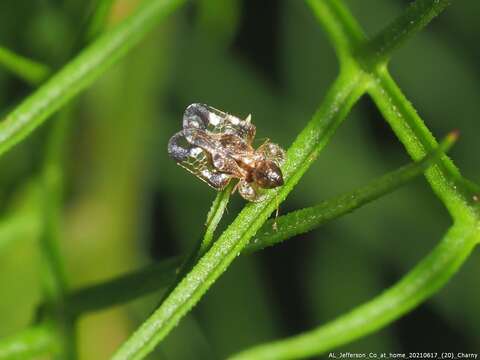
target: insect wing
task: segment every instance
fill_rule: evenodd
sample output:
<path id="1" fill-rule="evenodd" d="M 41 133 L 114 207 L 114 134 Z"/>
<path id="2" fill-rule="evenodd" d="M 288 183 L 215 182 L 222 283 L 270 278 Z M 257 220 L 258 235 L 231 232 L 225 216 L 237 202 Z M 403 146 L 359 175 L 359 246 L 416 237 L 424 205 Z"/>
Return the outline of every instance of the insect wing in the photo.
<path id="1" fill-rule="evenodd" d="M 256 129 L 254 125 L 250 123 L 249 118 L 247 120 L 243 120 L 235 116 L 226 113 L 204 104 L 195 103 L 188 106 L 184 113 L 183 122 L 183 129 L 189 129 L 194 128 L 204 130 L 212 134 L 228 134 L 238 136 L 249 143 L 252 141 L 255 136 Z"/>
<path id="2" fill-rule="evenodd" d="M 186 139 L 184 131 L 180 131 L 171 138 L 168 145 L 168 151 L 170 156 L 181 166 L 193 174 L 198 178 L 217 190 L 221 190 L 229 183 L 231 176 L 227 174 L 221 173 L 216 170 L 211 161 L 209 153 L 200 147 L 192 144 Z"/>
<path id="3" fill-rule="evenodd" d="M 264 160 L 270 160 L 274 162 L 279 166 L 283 165 L 286 159 L 286 155 L 285 150 L 278 145 L 274 143 L 271 143 L 267 141 L 267 142 L 260 146 L 256 151 L 257 153 L 261 155 Z"/>

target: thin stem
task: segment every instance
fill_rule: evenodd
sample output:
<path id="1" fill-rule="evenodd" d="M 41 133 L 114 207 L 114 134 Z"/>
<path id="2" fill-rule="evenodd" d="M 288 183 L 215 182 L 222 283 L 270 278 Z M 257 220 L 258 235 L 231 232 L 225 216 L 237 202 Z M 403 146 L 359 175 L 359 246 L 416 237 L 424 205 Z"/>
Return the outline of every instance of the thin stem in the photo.
<path id="1" fill-rule="evenodd" d="M 41 179 L 43 195 L 42 207 L 43 229 L 40 239 L 40 247 L 42 251 L 44 287 L 47 299 L 41 310 L 47 309 L 42 320 L 52 322 L 62 344 L 60 354 L 61 358 L 73 359 L 77 358 L 75 326 L 76 317 L 68 313 L 69 309 L 65 299 L 67 295 L 67 282 L 65 269 L 60 251 L 64 177 L 64 160 L 65 148 L 68 138 L 70 122 L 74 109 L 71 103 L 60 111 L 55 122 L 50 125 L 46 146 L 45 157 Z M 90 25 L 87 30 L 83 30 L 79 40 L 73 45 L 72 55 L 83 43 L 88 41 L 88 33 L 92 29 Z M 99 32 L 105 18 L 97 18 L 96 27 Z M 95 10 L 94 17 L 99 13 Z"/>
<path id="2" fill-rule="evenodd" d="M 40 239 L 40 246 L 44 261 L 44 286 L 48 301 L 62 305 L 67 288 L 67 283 L 65 270 L 60 250 L 59 242 L 63 191 L 63 150 L 70 113 L 67 108 L 59 114 L 57 122 L 53 124 L 49 135 L 41 180 L 42 187 L 41 216 L 43 219 L 43 229 Z"/>
<path id="3" fill-rule="evenodd" d="M 209 249 L 212 244 L 214 235 L 219 223 L 221 220 L 229 202 L 230 196 L 234 188 L 235 184 L 232 180 L 224 190 L 218 193 L 208 213 L 207 218 L 205 225 L 206 226 L 206 230 L 198 251 L 196 259 L 200 257 Z"/>
<path id="4" fill-rule="evenodd" d="M 417 0 L 411 3 L 405 11 L 387 27 L 376 35 L 372 40 L 368 40 L 361 27 L 341 0 L 305 0 L 311 7 L 315 15 L 322 24 L 326 31 L 341 63 L 355 62 L 368 73 L 377 68 L 385 67 L 393 51 L 424 28 L 450 4 L 452 0 Z"/>
<path id="5" fill-rule="evenodd" d="M 434 18 L 442 12 L 445 8 L 451 4 L 451 0 L 418 0 L 411 3 L 405 11 L 387 27 L 379 33 L 365 46 L 360 51 L 357 55 L 357 60 L 364 64 L 368 68 L 372 69 L 378 65 L 384 64 L 390 59 L 392 52 L 420 31 Z"/>
<path id="6" fill-rule="evenodd" d="M 177 272 L 182 262 L 182 258 L 176 257 L 170 259 L 149 265 L 144 268 L 108 281 L 74 291 L 69 295 L 66 301 L 69 305 L 68 310 L 72 315 L 77 316 L 84 313 L 99 310 L 131 301 L 148 294 L 158 291 L 163 290 L 174 281 Z"/>
<path id="7" fill-rule="evenodd" d="M 213 237 L 216 229 L 224 213 L 229 201 L 232 190 L 235 184 L 232 180 L 226 187 L 226 188 L 219 192 L 217 194 L 207 215 L 206 224 L 206 230 L 204 236 L 191 253 L 182 264 L 176 273 L 176 281 L 170 282 L 170 288 L 161 300 L 160 304 L 166 299 L 181 280 L 192 268 L 198 259 L 201 258 L 210 247 L 213 241 Z"/>
<path id="8" fill-rule="evenodd" d="M 21 359 L 36 358 L 45 355 L 58 353 L 60 346 L 53 330 L 48 325 L 43 325 L 30 328 L 12 336 L 0 340 L 0 360 L 15 359 Z"/>
<path id="9" fill-rule="evenodd" d="M 437 142 L 416 111 L 395 82 L 391 77 L 386 69 L 376 71 L 373 75 L 374 80 L 368 91 L 384 117 L 388 122 L 399 139 L 403 144 L 412 158 L 417 159 L 423 156 L 437 146 Z M 453 162 L 445 154 L 438 165 L 426 172 L 426 177 L 435 193 L 445 205 L 454 219 L 457 219 L 472 215 L 477 211 L 475 199 L 470 189 L 465 186 L 465 182 Z"/>
<path id="10" fill-rule="evenodd" d="M 53 76 L 49 81 L 26 99 L 0 122 L 0 156 L 24 138 L 72 98 L 91 84 L 104 73 L 106 69 L 116 62 L 122 57 L 162 20 L 186 1 L 184 0 L 152 0 L 143 2 L 136 12 L 114 28 L 106 33 L 84 50 L 74 59 Z"/>
<path id="11" fill-rule="evenodd" d="M 365 69 L 357 59 L 352 57 L 352 61 L 359 67 L 370 72 L 371 80 L 369 84 L 369 92 L 384 116 L 389 122 L 397 136 L 404 144 L 411 156 L 415 159 L 419 159 L 438 145 L 436 141 L 415 110 L 389 75 L 386 66 L 380 66 L 374 69 Z M 425 26 L 448 5 L 449 1 L 439 0 L 417 0 L 393 24 L 380 34 L 376 42 L 389 44 L 382 53 L 382 58 Z M 464 186 L 464 181 L 452 161 L 445 156 L 442 161 L 442 165 L 431 170 L 427 173 L 427 177 L 433 189 L 450 211 L 453 217 L 461 216 L 472 211 L 468 204 L 472 202 L 473 197 Z M 336 37 L 332 37 L 333 42 L 338 41 L 337 37 L 342 36 L 352 42 L 355 37 L 360 37 L 363 32 L 341 0 L 333 1 L 341 11 L 326 11 L 321 5 L 331 1 L 313 0 L 306 1 L 317 6 L 312 10 L 327 32 L 332 33 L 332 24 L 339 29 L 350 29 L 350 31 L 336 31 Z M 380 45 L 365 43 L 356 48 L 357 53 L 364 55 L 371 52 L 368 50 Z M 413 22 L 411 27 L 403 35 L 403 29 L 398 26 L 406 22 Z M 379 42 L 380 37 L 383 41 Z"/>
<path id="12" fill-rule="evenodd" d="M 366 41 L 366 37 L 359 25 L 343 3 L 336 0 L 306 0 L 315 15 L 320 18 L 330 39 L 331 43 L 334 47 L 341 64 L 350 62 L 357 48 Z"/>
<path id="13" fill-rule="evenodd" d="M 42 83 L 49 77 L 51 70 L 48 66 L 34 60 L 16 54 L 8 49 L 0 46 L 0 65 L 2 66 L 20 78 L 32 85 L 36 86 Z"/>
<path id="14" fill-rule="evenodd" d="M 40 239 L 40 246 L 44 265 L 43 270 L 44 288 L 46 295 L 46 305 L 50 311 L 46 314 L 46 318 L 54 323 L 58 336 L 62 341 L 60 357 L 70 359 L 76 359 L 76 340 L 74 326 L 75 319 L 66 315 L 67 305 L 65 301 L 68 285 L 65 267 L 60 249 L 63 200 L 64 174 L 64 156 L 72 110 L 70 105 L 61 110 L 57 117 L 56 122 L 51 124 L 47 140 L 43 169 L 41 179 L 42 201 L 41 206 L 43 222 L 43 229 Z"/>
<path id="15" fill-rule="evenodd" d="M 230 360 L 297 359 L 320 355 L 334 348 L 347 343 L 374 332 L 402 316 L 431 296 L 445 284 L 464 262 L 478 241 L 479 237 L 478 230 L 469 223 L 462 224 L 457 223 L 448 232 L 440 244 L 397 284 L 370 301 L 357 307 L 350 312 L 314 330 L 286 339 L 254 347 L 232 356 Z"/>
<path id="16" fill-rule="evenodd" d="M 440 158 L 453 144 L 456 141 L 458 134 L 455 132 L 449 134 L 437 149 L 426 156 L 420 161 L 406 165 L 396 170 L 384 175 L 368 184 L 357 189 L 324 201 L 315 206 L 291 212 L 283 216 L 279 217 L 276 221 L 270 220 L 265 223 L 245 249 L 243 253 L 251 253 L 277 244 L 295 236 L 310 231 L 319 227 L 325 223 L 348 213 L 389 193 L 412 180 L 416 176 L 420 175 Z"/>

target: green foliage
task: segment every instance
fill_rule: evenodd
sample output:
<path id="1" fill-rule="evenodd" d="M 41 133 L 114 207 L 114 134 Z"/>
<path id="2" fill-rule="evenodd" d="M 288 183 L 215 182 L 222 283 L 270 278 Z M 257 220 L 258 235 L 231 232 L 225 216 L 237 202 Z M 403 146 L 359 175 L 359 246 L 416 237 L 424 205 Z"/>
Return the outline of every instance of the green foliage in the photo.
<path id="1" fill-rule="evenodd" d="M 77 94 L 91 84 L 111 66 L 117 61 L 160 21 L 164 18 L 183 2 L 182 0 L 161 1 L 161 0 L 147 2 L 138 9 L 136 13 L 110 31 L 99 38 L 91 45 L 82 51 L 79 55 L 53 76 L 48 82 L 27 98 L 11 112 L 4 119 L 0 124 L 0 154 L 4 153 L 30 133 L 51 115 L 57 111 Z"/>
<path id="2" fill-rule="evenodd" d="M 54 354 L 58 352 L 58 345 L 56 341 L 54 333 L 50 327 L 43 325 L 42 326 L 32 327 L 9 338 L 2 339 L 0 342 L 0 359 L 19 359 L 36 358 L 36 357 L 48 354 Z"/>
<path id="3" fill-rule="evenodd" d="M 440 157 L 452 144 L 454 137 L 450 136 L 444 142 L 441 147 L 421 161 L 407 165 L 383 176 L 360 188 L 325 201 L 315 206 L 291 212 L 275 219 L 268 220 L 245 248 L 242 254 L 249 254 L 289 239 L 299 234 L 315 229 L 329 221 L 346 214 L 400 187 L 420 175 Z M 108 281 L 80 289 L 69 294 L 66 301 L 69 305 L 67 310 L 74 316 L 128 302 L 140 297 L 166 288 L 175 278 L 181 263 L 181 258 L 174 258 L 151 264 L 142 269 Z M 5 232 L 0 234 L 0 238 L 11 236 L 25 228 L 25 223 L 31 223 L 31 219 L 22 214 L 12 216 L 8 223 L 0 228 Z M 208 218 L 212 221 L 216 216 L 217 220 L 223 212 L 227 203 L 230 188 L 218 194 L 211 208 Z M 214 222 L 210 222 L 211 226 L 207 226 L 204 238 L 200 244 L 206 244 L 205 239 L 211 238 L 214 228 Z"/>
<path id="4" fill-rule="evenodd" d="M 428 182 L 451 216 L 453 223 L 437 246 L 398 282 L 374 298 L 325 324 L 296 336 L 248 348 L 231 357 L 235 359 L 290 359 L 318 355 L 377 331 L 421 304 L 446 284 L 466 260 L 480 240 L 480 187 L 463 177 L 446 153 L 458 136 L 454 131 L 439 146 L 432 134 L 390 74 L 388 68 L 393 51 L 421 30 L 451 3 L 446 0 L 417 0 L 386 28 L 370 39 L 341 0 L 307 0 L 313 13 L 326 31 L 340 64 L 339 74 L 311 119 L 298 134 L 287 152 L 287 161 L 283 168 L 285 185 L 268 191 L 264 202 L 247 204 L 216 240 L 215 233 L 224 218 L 234 184 L 218 193 L 207 216 L 205 233 L 188 255 L 164 260 L 107 280 L 71 291 L 67 267 L 62 254 L 65 190 L 69 168 L 66 161 L 73 108 L 66 106 L 69 101 L 91 85 L 159 23 L 183 4 L 183 0 L 148 0 L 111 30 L 103 31 L 116 2 L 109 0 L 100 0 L 95 3 L 82 39 L 91 43 L 44 83 L 50 72 L 49 68 L 0 48 L 0 63 L 18 76 L 35 85 L 43 84 L 5 116 L 0 123 L 0 155 L 9 156 L 8 152 L 59 110 L 42 145 L 40 168 L 34 177 L 35 189 L 21 200 L 28 204 L 10 211 L 0 224 L 0 252 L 8 248 L 26 234 L 36 238 L 40 250 L 42 299 L 35 324 L 23 331 L 0 341 L 0 359 L 25 358 L 46 354 L 73 359 L 78 351 L 74 331 L 79 316 L 127 302 L 167 289 L 159 306 L 122 345 L 112 357 L 116 359 L 144 359 L 193 308 L 240 254 L 248 255 L 319 227 L 393 191 L 424 172 Z M 270 216 L 297 186 L 335 134 L 354 106 L 365 95 L 369 96 L 415 162 L 385 175 L 355 190 L 269 220 Z M 224 54 L 237 28 L 240 1 L 199 1 L 195 38 L 186 40 L 185 46 L 194 54 L 200 53 L 203 44 L 208 43 L 205 62 L 217 71 L 215 78 L 193 66 L 202 66 L 196 57 L 183 57 L 184 67 L 180 74 L 188 79 L 190 63 L 197 80 L 193 83 L 177 78 L 182 95 L 190 100 L 195 88 L 206 83 L 219 81 L 223 72 L 233 75 L 232 81 L 240 87 L 248 82 L 248 72 L 238 63 L 224 61 Z M 119 106 L 120 130 L 114 137 L 111 123 L 94 125 L 96 136 L 106 135 L 92 151 L 105 167 L 115 170 L 96 180 L 98 188 L 111 199 L 121 192 L 110 192 L 110 182 L 118 181 L 133 188 L 139 184 L 120 181 L 136 169 L 123 169 L 121 162 L 136 166 L 139 153 L 130 153 L 151 129 L 139 122 L 138 129 L 132 125 L 141 113 L 126 114 Z M 251 82 L 257 85 L 248 89 L 253 107 L 256 101 L 273 108 L 274 101 L 262 91 L 260 82 Z M 134 208 L 136 199 L 143 195 L 133 192 L 119 208 Z M 123 144 L 129 144 L 120 162 L 102 153 L 120 157 L 115 151 L 123 148 Z M 198 211 L 190 213 L 185 205 L 184 218 L 193 223 L 198 217 Z M 182 194 L 178 191 L 172 195 L 181 204 Z M 168 135 L 171 131 L 166 122 L 162 131 Z M 88 223 L 97 220 L 87 211 Z M 173 184 L 170 188 L 178 190 L 182 185 Z M 171 56 L 166 50 L 162 60 Z M 139 62 L 137 69 L 143 70 L 143 63 Z M 129 257 L 129 245 L 123 244 Z M 169 76 L 164 72 L 160 82 Z M 112 172 L 121 176 L 109 178 Z M 110 227 L 122 226 L 113 222 Z"/>
<path id="5" fill-rule="evenodd" d="M 37 85 L 43 82 L 49 75 L 51 71 L 48 66 L 42 64 L 35 61 L 18 55 L 7 49 L 3 47 L 0 47 L 0 65 L 4 67 L 22 79 L 33 85 Z"/>

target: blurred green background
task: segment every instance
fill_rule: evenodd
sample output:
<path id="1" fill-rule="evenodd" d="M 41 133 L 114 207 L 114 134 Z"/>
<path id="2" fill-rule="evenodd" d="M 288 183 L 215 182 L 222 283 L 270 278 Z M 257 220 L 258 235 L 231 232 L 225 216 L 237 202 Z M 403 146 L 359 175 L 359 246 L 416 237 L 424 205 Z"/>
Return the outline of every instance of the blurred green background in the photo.
<path id="1" fill-rule="evenodd" d="M 287 148 L 315 110 L 338 71 L 333 50 L 304 2 L 299 0 L 200 0 L 190 3 L 165 22 L 73 103 L 68 140 L 64 150 L 66 160 L 65 191 L 61 245 L 72 289 L 136 269 L 145 264 L 189 251 L 203 232 L 206 214 L 216 193 L 176 165 L 167 155 L 166 146 L 169 137 L 181 128 L 182 112 L 189 103 L 202 102 L 243 117 L 251 112 L 259 138 L 267 137 Z M 422 178 L 404 188 L 318 230 L 257 254 L 239 258 L 151 357 L 157 359 L 218 359 L 251 345 L 308 330 L 377 295 L 400 278 L 438 242 L 450 223 L 446 212 Z M 451 154 L 465 176 L 479 183 L 480 50 L 478 46 L 480 3 L 475 1 L 456 2 L 434 22 L 394 55 L 391 72 L 436 136 L 441 137 L 454 128 L 461 130 L 462 138 Z M 324 152 L 279 210 L 283 212 L 311 205 L 360 185 L 409 161 L 404 151 L 369 98 L 360 101 Z M 455 351 L 471 352 L 480 349 L 480 256 L 478 249 L 444 289 L 415 311 L 380 332 L 341 348 L 345 351 Z M 0 2 L 0 45 L 57 68 L 67 61 L 89 14 L 91 3 L 77 0 L 7 0 Z M 25 231 L 0 238 L 0 338 L 27 327 L 41 301 L 40 264 L 35 226 L 26 221 Z M 106 359 L 146 317 L 159 301 L 159 293 L 127 305 L 81 317 L 78 327 L 80 359 Z M 3 217 L 32 205 L 32 184 L 38 175 L 50 122 L 0 159 L 0 235 Z M 369 34 L 374 34 L 402 12 L 409 0 L 350 0 L 346 2 Z M 0 112 L 4 114 L 34 89 L 0 67 Z M 117 0 L 109 17 L 109 27 L 128 15 L 139 1 Z M 235 195 L 223 225 L 236 215 L 245 202 Z"/>

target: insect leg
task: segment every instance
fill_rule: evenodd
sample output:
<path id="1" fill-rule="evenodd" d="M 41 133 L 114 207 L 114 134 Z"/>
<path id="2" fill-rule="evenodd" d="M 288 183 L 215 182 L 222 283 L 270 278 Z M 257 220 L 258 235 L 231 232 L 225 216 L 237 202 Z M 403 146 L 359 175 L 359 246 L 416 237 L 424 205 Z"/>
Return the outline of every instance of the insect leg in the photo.
<path id="1" fill-rule="evenodd" d="M 254 183 L 249 183 L 243 179 L 242 178 L 239 182 L 239 192 L 242 197 L 248 201 L 253 202 L 260 202 L 264 200 L 266 194 L 262 194 L 260 190 L 256 184 Z"/>

